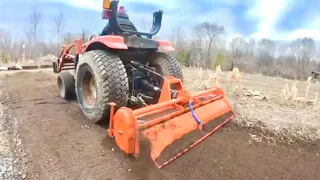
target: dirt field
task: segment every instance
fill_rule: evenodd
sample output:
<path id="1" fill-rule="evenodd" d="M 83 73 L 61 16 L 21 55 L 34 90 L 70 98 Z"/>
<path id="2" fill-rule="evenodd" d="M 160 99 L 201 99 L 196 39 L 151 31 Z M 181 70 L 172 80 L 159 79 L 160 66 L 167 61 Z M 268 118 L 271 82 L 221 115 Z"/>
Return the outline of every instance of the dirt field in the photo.
<path id="1" fill-rule="evenodd" d="M 8 73 L 1 73 L 1 99 L 0 114 L 2 121 L 0 125 L 1 133 L 0 143 L 1 157 L 0 164 L 2 179 L 69 179 L 104 180 L 150 179 L 154 180 L 163 179 L 196 179 L 200 180 L 223 179 L 291 179 L 312 180 L 320 179 L 320 143 L 317 139 L 320 132 L 317 124 L 313 125 L 314 129 L 296 132 L 285 131 L 289 134 L 310 133 L 305 136 L 312 136 L 315 141 L 305 142 L 299 136 L 286 139 L 272 133 L 270 127 L 278 122 L 281 124 L 279 132 L 284 132 L 284 128 L 297 122 L 307 122 L 304 129 L 308 128 L 307 123 L 320 121 L 319 113 L 320 109 L 318 105 L 306 105 L 282 106 L 278 104 L 277 97 L 286 82 L 291 81 L 254 75 L 245 75 L 242 81 L 245 87 L 266 93 L 268 97 L 267 101 L 240 98 L 227 95 L 239 116 L 229 124 L 181 157 L 161 170 L 155 168 L 150 162 L 136 161 L 115 150 L 115 146 L 111 139 L 106 138 L 106 127 L 90 123 L 81 113 L 79 108 L 75 102 L 69 103 L 59 98 L 55 75 L 51 73 L 51 69 L 49 70 Z M 184 70 L 186 84 L 192 84 L 191 76 L 196 73 L 191 69 Z M 316 92 L 320 92 L 320 87 L 314 83 L 310 89 L 310 96 L 314 97 Z M 252 125 L 238 126 L 244 121 L 258 124 L 266 122 L 262 129 Z M 304 84 L 298 86 L 303 97 L 304 89 Z M 289 121 L 293 119 L 297 121 Z"/>

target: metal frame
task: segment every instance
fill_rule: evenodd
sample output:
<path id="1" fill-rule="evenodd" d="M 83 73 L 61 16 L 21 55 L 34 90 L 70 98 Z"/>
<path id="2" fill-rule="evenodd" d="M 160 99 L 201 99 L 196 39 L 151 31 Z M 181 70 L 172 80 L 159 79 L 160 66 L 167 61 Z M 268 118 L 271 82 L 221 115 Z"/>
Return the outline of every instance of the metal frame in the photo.
<path id="1" fill-rule="evenodd" d="M 82 40 L 80 39 L 68 45 L 63 46 L 61 51 L 59 57 L 56 62 L 53 63 L 53 69 L 55 73 L 58 73 L 62 71 L 63 70 L 72 70 L 76 68 L 77 61 L 79 57 L 79 54 L 81 54 L 84 52 L 82 46 Z M 72 48 L 75 48 L 75 53 L 74 55 L 69 52 Z"/>

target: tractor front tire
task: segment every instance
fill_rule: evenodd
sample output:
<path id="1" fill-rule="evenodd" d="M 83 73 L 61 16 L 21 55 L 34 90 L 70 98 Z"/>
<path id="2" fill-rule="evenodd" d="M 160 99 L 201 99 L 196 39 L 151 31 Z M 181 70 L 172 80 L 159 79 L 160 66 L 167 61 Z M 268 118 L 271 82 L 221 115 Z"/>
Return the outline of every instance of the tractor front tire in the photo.
<path id="1" fill-rule="evenodd" d="M 178 63 L 177 59 L 170 55 L 162 52 L 156 52 L 153 56 L 149 65 L 156 68 L 157 72 L 164 76 L 172 76 L 176 78 L 179 78 L 183 83 L 183 76 L 182 69 L 179 62 Z"/>
<path id="2" fill-rule="evenodd" d="M 59 89 L 59 93 L 60 97 L 66 100 L 73 100 L 75 97 L 75 85 L 74 78 L 70 72 L 68 71 L 61 71 L 58 76 L 57 81 Z"/>
<path id="3" fill-rule="evenodd" d="M 93 122 L 97 123 L 103 120 L 109 120 L 110 110 L 109 102 L 113 102 L 116 104 L 115 110 L 122 106 L 127 106 L 127 99 L 129 92 L 129 85 L 126 70 L 122 62 L 119 57 L 110 53 L 106 51 L 100 50 L 93 50 L 85 53 L 80 59 L 76 69 L 75 81 L 76 89 L 76 94 L 82 111 L 87 118 Z"/>

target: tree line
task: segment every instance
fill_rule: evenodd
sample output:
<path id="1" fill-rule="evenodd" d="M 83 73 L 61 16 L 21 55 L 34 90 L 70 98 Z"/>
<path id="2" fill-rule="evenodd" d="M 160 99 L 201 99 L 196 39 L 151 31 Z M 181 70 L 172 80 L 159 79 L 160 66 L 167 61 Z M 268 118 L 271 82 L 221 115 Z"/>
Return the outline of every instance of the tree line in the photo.
<path id="1" fill-rule="evenodd" d="M 316 47 L 316 43 L 311 37 L 301 37 L 296 39 L 291 42 L 280 42 L 270 39 L 264 38 L 259 40 L 249 39 L 239 36 L 233 37 L 230 42 L 223 41 L 223 36 L 226 32 L 224 26 L 208 22 L 202 22 L 194 27 L 192 37 L 187 36 L 182 28 L 178 28 L 173 30 L 171 39 L 176 49 L 175 55 L 181 63 L 186 66 L 199 67 L 207 69 L 212 69 L 220 65 L 225 70 L 230 70 L 236 67 L 245 72 L 252 73 L 259 73 L 264 75 L 295 79 L 304 79 L 311 75 L 311 71 L 320 71 L 320 52 Z"/>
<path id="2" fill-rule="evenodd" d="M 186 34 L 184 28 L 176 28 L 172 30 L 170 40 L 173 44 L 176 50 L 173 54 L 183 66 L 201 67 L 205 69 L 213 69 L 220 65 L 223 70 L 230 70 L 236 67 L 245 72 L 252 73 L 260 73 L 264 75 L 295 79 L 304 79 L 309 76 L 312 71 L 319 71 L 320 65 L 319 52 L 316 48 L 316 43 L 311 37 L 304 37 L 298 38 L 291 42 L 280 43 L 271 39 L 264 38 L 259 40 L 249 39 L 239 36 L 233 37 L 231 41 L 227 42 L 224 38 L 226 31 L 225 26 L 209 22 L 202 22 L 193 27 L 191 35 Z M 29 26 L 24 29 L 25 38 L 19 41 L 11 39 L 11 33 L 4 29 L 0 29 L 0 63 L 19 62 L 28 59 L 32 59 L 35 61 L 40 57 L 49 54 L 58 55 L 62 44 L 66 44 L 71 42 L 76 38 L 82 37 L 86 41 L 90 37 L 89 32 L 84 29 L 80 30 L 80 32 L 75 34 L 64 32 L 64 27 L 65 19 L 61 10 L 52 20 L 52 28 L 55 34 L 56 40 L 47 42 L 42 40 L 39 34 L 39 26 L 42 22 L 43 18 L 43 14 L 35 7 L 29 15 Z M 146 27 L 152 24 L 144 19 L 140 22 L 143 29 L 142 31 L 147 31 Z"/>

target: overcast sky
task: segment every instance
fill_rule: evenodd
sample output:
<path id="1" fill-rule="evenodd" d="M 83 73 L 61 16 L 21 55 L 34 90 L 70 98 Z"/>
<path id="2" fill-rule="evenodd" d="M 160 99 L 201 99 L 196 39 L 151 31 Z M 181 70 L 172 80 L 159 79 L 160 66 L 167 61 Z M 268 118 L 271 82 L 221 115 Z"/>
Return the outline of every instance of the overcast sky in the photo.
<path id="1" fill-rule="evenodd" d="M 207 21 L 217 23 L 225 26 L 227 33 L 225 38 L 229 39 L 237 34 L 249 38 L 270 38 L 274 40 L 292 40 L 298 37 L 311 37 L 316 40 L 320 40 L 320 0 L 195 0 L 120 0 L 120 4 L 124 5 L 133 22 L 140 26 L 142 18 L 151 21 L 153 12 L 162 9 L 164 12 L 163 25 L 159 35 L 167 38 L 174 27 L 181 26 L 189 31 L 196 24 L 203 21 Z M 28 27 L 29 22 L 28 17 L 35 4 L 42 14 L 42 22 L 40 31 L 45 39 L 50 40 L 50 38 L 54 40 L 53 19 L 61 9 L 64 15 L 64 32 L 81 32 L 82 27 L 94 34 L 100 33 L 107 21 L 101 19 L 101 12 L 102 0 L 0 0 L 0 28 L 4 28 L 11 32 L 14 37 L 22 39 L 24 35 L 23 30 Z"/>

